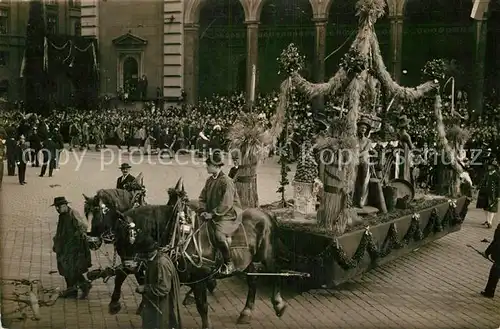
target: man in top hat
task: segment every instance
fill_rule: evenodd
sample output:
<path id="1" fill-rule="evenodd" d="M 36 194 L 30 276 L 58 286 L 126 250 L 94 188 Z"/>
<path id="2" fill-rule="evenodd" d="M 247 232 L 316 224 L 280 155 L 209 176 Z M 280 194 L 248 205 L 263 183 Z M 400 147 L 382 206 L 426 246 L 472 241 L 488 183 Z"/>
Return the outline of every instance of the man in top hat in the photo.
<path id="1" fill-rule="evenodd" d="M 59 215 L 56 234 L 53 239 L 53 250 L 56 254 L 58 271 L 60 275 L 64 277 L 66 282 L 67 288 L 60 296 L 64 298 L 77 298 L 79 287 L 82 291 L 81 299 L 86 299 L 91 288 L 91 284 L 84 278 L 83 274 L 92 266 L 90 250 L 87 243 L 86 234 L 89 230 L 88 225 L 83 219 L 77 211 L 69 207 L 68 202 L 65 197 L 56 197 L 52 205 L 50 205 L 55 207 Z"/>
<path id="2" fill-rule="evenodd" d="M 369 154 L 371 147 L 371 141 L 368 137 L 368 134 L 371 128 L 371 123 L 370 119 L 366 117 L 362 117 L 358 123 L 358 136 L 359 160 L 353 198 L 353 202 L 355 207 L 361 208 L 365 206 L 368 195 L 368 188 L 370 176 L 369 163 Z"/>
<path id="3" fill-rule="evenodd" d="M 128 163 L 124 163 L 118 168 L 121 170 L 122 174 L 117 180 L 116 188 L 119 189 L 123 189 L 128 190 L 127 185 L 132 183 L 135 181 L 135 177 L 130 174 L 129 172 L 130 172 L 131 167 Z"/>
<path id="4" fill-rule="evenodd" d="M 240 225 L 242 211 L 238 194 L 235 188 L 233 180 L 226 176 L 222 170 L 224 164 L 220 152 L 215 152 L 206 159 L 207 171 L 210 175 L 206 182 L 197 202 L 192 202 L 193 208 L 198 210 L 201 214 L 202 219 L 209 220 L 211 229 L 217 242 L 217 246 L 221 252 L 224 260 L 224 265 L 220 272 L 224 275 L 231 275 L 235 270 L 231 257 L 230 247 L 228 239 L 236 230 Z"/>

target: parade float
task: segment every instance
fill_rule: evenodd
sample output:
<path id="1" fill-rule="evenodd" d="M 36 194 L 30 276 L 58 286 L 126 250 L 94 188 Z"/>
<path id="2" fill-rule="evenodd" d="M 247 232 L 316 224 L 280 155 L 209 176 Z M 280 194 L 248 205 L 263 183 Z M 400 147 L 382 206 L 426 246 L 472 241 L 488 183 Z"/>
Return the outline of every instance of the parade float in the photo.
<path id="1" fill-rule="evenodd" d="M 284 268 L 310 273 L 311 277 L 308 287 L 313 288 L 337 286 L 377 266 L 397 258 L 460 229 L 466 216 L 470 198 L 460 194 L 460 184 L 472 185 L 463 168 L 463 148 L 468 135 L 458 127 L 446 127 L 443 118 L 441 96 L 446 77 L 437 70 L 427 75 L 431 80 L 416 87 L 402 87 L 392 79 L 384 64 L 374 27 L 375 22 L 385 14 L 386 5 L 384 0 L 359 0 L 356 7 L 359 24 L 357 36 L 334 76 L 327 83 L 310 83 L 300 75 L 303 59 L 293 44 L 284 50 L 280 58 L 280 73 L 285 75 L 272 127 L 266 130 L 260 125 L 253 139 L 259 150 L 263 150 L 275 136 L 280 136 L 280 160 L 282 176 L 279 189 L 281 200 L 261 207 L 276 214 L 280 224 L 280 237 L 284 244 L 282 259 Z M 384 141 L 373 143 L 369 136 L 371 132 L 388 128 L 382 124 L 379 102 L 381 92 L 390 101 L 385 112 L 390 112 L 393 102 L 413 102 L 425 97 L 434 99 L 434 111 L 439 149 L 448 162 L 450 193 L 445 196 L 416 194 L 411 172 L 410 156 L 414 147 L 407 130 L 411 121 L 403 114 L 397 120 L 397 132 Z M 342 102 L 338 114 L 324 118 L 322 131 L 306 128 L 302 141 L 303 145 L 292 184 L 294 200 L 286 200 L 284 191 L 289 186 L 290 152 L 291 117 L 302 117 L 304 124 L 316 125 L 308 110 L 301 107 L 297 99 L 298 95 L 305 95 L 310 98 L 318 96 L 341 96 Z M 248 189 L 256 192 L 255 170 L 258 157 L 254 157 L 242 165 L 252 164 L 254 169 L 243 175 L 252 177 L 253 189 Z M 244 125 L 242 120 L 233 130 L 242 133 Z M 235 146 L 245 146 L 240 141 Z"/>

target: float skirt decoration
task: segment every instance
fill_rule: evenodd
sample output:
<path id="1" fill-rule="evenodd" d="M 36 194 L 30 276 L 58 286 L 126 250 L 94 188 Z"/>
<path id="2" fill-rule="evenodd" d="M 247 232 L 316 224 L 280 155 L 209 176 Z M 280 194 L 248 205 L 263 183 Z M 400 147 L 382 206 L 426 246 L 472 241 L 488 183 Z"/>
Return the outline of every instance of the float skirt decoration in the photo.
<path id="1" fill-rule="evenodd" d="M 335 287 L 373 268 L 405 255 L 420 247 L 461 229 L 461 225 L 465 218 L 470 200 L 464 197 L 454 200 L 442 199 L 434 205 L 397 218 L 355 230 L 337 237 L 331 235 L 293 227 L 289 224 L 280 226 L 280 236 L 284 245 L 284 251 L 281 258 L 283 266 L 291 270 L 310 273 L 312 279 L 306 283 L 307 288 Z"/>

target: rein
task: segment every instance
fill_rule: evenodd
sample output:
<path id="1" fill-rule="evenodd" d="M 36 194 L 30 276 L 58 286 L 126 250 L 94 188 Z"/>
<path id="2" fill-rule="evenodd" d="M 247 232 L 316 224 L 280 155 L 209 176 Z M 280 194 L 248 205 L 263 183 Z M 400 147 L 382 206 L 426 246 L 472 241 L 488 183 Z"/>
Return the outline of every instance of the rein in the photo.
<path id="1" fill-rule="evenodd" d="M 194 268 L 202 268 L 203 266 L 204 260 L 202 256 L 202 246 L 199 233 L 207 224 L 206 222 L 201 223 L 198 228 L 195 229 L 196 225 L 196 216 L 192 216 L 190 221 L 186 220 L 186 214 L 180 208 L 182 205 L 182 198 L 179 198 L 174 205 L 173 210 L 176 214 L 171 238 L 167 246 L 159 250 L 166 253 L 167 253 L 172 260 L 175 260 L 177 272 L 183 273 L 187 271 L 187 266 L 182 269 L 179 266 L 179 259 L 187 260 Z M 184 285 L 193 285 L 210 279 L 218 273 L 222 265 L 219 265 L 206 276 L 198 280 L 181 283 Z M 192 241 L 199 261 L 198 262 L 186 251 Z"/>

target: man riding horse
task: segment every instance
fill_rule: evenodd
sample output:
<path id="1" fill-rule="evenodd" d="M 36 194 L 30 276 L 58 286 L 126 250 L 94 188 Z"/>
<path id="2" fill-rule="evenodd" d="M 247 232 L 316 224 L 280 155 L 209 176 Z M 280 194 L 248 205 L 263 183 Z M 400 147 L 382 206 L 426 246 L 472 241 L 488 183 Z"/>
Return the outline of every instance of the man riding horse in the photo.
<path id="1" fill-rule="evenodd" d="M 238 228 L 241 222 L 241 218 L 242 210 L 239 198 L 233 182 L 222 170 L 223 163 L 220 152 L 215 152 L 206 159 L 207 171 L 211 175 L 207 180 L 200 194 L 198 201 L 191 201 L 190 204 L 193 209 L 200 213 L 200 217 L 204 220 L 210 221 L 210 225 L 217 247 L 221 251 L 224 261 L 224 265 L 220 272 L 223 275 L 230 275 L 236 270 L 231 258 L 230 245 L 230 240 L 231 236 Z"/>
<path id="2" fill-rule="evenodd" d="M 128 163 L 124 163 L 118 168 L 122 171 L 122 176 L 118 177 L 116 185 L 116 189 L 122 189 L 134 193 L 134 200 L 137 206 L 144 205 L 145 188 L 139 180 L 140 174 L 137 178 L 130 174 L 130 170 L 132 167 Z"/>

